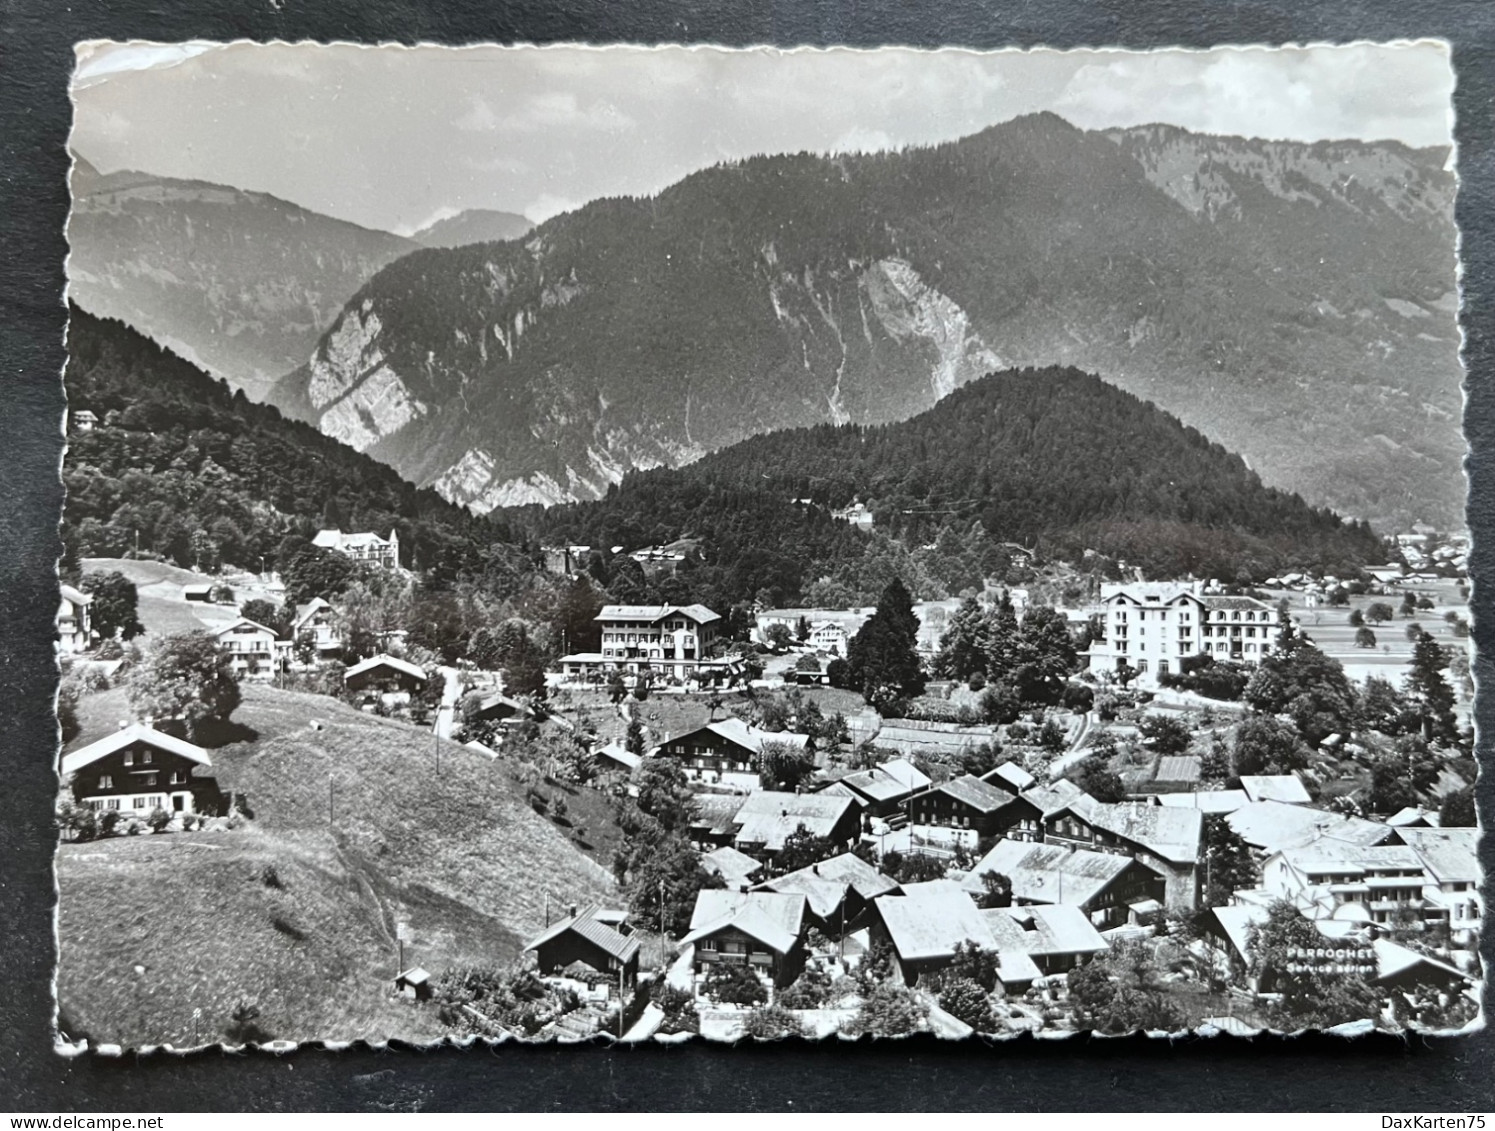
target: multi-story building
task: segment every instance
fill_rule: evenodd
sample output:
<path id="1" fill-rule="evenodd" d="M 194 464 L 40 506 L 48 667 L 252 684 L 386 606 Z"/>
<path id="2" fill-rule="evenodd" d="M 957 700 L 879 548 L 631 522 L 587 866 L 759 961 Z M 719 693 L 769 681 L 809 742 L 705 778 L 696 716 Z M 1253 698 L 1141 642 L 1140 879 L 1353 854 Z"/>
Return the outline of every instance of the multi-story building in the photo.
<path id="1" fill-rule="evenodd" d="M 666 739 L 657 750 L 658 755 L 674 759 L 689 779 L 746 790 L 756 789 L 759 785 L 759 763 L 765 744 L 782 743 L 809 752 L 810 738 L 803 734 L 763 731 L 734 717 L 710 722 L 695 730 Z"/>
<path id="2" fill-rule="evenodd" d="M 1298 899 L 1301 903 L 1317 908 L 1318 917 L 1327 917 L 1344 904 L 1357 904 L 1372 923 L 1387 924 L 1404 909 L 1411 909 L 1420 917 L 1425 914 L 1424 889 L 1431 881 L 1417 851 L 1405 845 L 1357 846 L 1325 837 L 1301 847 L 1285 849 L 1268 857 L 1262 867 L 1262 888 L 1276 898 Z"/>
<path id="3" fill-rule="evenodd" d="M 332 605 L 321 597 L 317 597 L 297 607 L 291 625 L 291 638 L 293 642 L 308 641 L 314 648 L 319 659 L 328 657 L 340 652 L 344 644 L 337 622 L 336 612 Z"/>
<path id="4" fill-rule="evenodd" d="M 606 605 L 595 619 L 600 625 L 601 651 L 564 656 L 558 661 L 565 682 L 594 682 L 616 673 L 634 676 L 649 673 L 674 681 L 731 682 L 741 671 L 741 662 L 735 658 L 713 659 L 708 657 L 717 638 L 720 616 L 702 605 L 666 606 Z"/>
<path id="5" fill-rule="evenodd" d="M 278 665 L 279 650 L 275 630 L 242 617 L 216 630 L 215 635 L 221 649 L 230 655 L 235 676 L 241 678 L 271 678 Z"/>
<path id="6" fill-rule="evenodd" d="M 199 780 L 199 770 L 211 768 L 211 757 L 200 747 L 142 724 L 134 724 L 62 757 L 62 776 L 70 778 L 73 795 L 79 804 L 98 809 L 118 810 L 137 816 L 158 808 L 171 812 L 192 812 L 202 807 L 197 799 L 205 790 L 216 794 L 217 782 Z"/>
<path id="7" fill-rule="evenodd" d="M 1182 660 L 1205 653 L 1216 660 L 1257 664 L 1276 647 L 1278 613 L 1271 605 L 1251 597 L 1204 595 L 1199 584 L 1170 582 L 1102 586 L 1104 639 L 1092 645 L 1088 660 L 1091 672 L 1113 673 L 1124 664 L 1136 672 L 1139 683 L 1155 684 L 1161 675 L 1178 671 Z"/>
<path id="8" fill-rule="evenodd" d="M 335 551 L 358 562 L 371 564 L 388 569 L 398 569 L 400 565 L 398 530 L 392 529 L 387 540 L 371 532 L 346 533 L 334 528 L 319 531 L 312 543 L 319 548 Z"/>
<path id="9" fill-rule="evenodd" d="M 76 653 L 85 651 L 92 645 L 91 613 L 90 608 L 93 597 L 64 583 L 61 587 L 61 598 L 55 620 L 60 649 L 65 652 Z"/>

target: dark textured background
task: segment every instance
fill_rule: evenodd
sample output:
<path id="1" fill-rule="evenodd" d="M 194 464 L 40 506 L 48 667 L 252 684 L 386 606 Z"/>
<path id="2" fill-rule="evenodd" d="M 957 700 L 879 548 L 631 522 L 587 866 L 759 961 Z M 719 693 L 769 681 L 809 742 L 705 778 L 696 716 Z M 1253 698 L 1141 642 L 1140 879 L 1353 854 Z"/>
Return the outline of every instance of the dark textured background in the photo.
<path id="1" fill-rule="evenodd" d="M 55 0 L 0 0 L 0 435 L 0 941 L 0 1110 L 78 1112 L 176 1110 L 654 1110 L 1340 1110 L 1445 1112 L 1495 1109 L 1495 1038 L 1488 1033 L 1457 1040 L 1334 1039 L 1030 1041 L 992 1047 L 920 1041 L 760 1047 L 404 1049 L 264 1055 L 61 1059 L 52 1052 L 54 719 L 51 620 L 55 604 L 64 310 L 62 303 L 71 44 L 85 38 L 413 41 L 590 41 L 962 46 L 1196 46 L 1441 36 L 1454 43 L 1463 244 L 1470 459 L 1478 676 L 1487 687 L 1495 628 L 1490 599 L 1495 420 L 1491 341 L 1495 101 L 1495 6 L 1486 1 L 1400 3 L 1281 0 L 1041 0 L 1002 4 L 949 0 L 918 12 L 901 0 L 759 0 L 755 3 L 577 0 L 422 2 L 418 0 L 225 0 L 171 5 L 155 0 L 60 4 Z M 1490 823 L 1495 778 L 1480 784 L 1481 810 Z M 1486 691 L 1477 712 L 1488 735 L 1492 708 Z"/>

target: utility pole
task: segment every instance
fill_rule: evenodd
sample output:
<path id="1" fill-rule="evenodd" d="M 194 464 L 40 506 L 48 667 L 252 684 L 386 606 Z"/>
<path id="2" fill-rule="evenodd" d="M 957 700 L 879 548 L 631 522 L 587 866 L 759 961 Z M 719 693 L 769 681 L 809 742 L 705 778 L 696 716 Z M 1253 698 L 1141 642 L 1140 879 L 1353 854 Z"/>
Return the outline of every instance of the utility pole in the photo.
<path id="1" fill-rule="evenodd" d="M 329 825 L 334 824 L 333 791 L 333 778 L 329 771 L 328 792 L 328 803 Z"/>
<path id="2" fill-rule="evenodd" d="M 660 933 L 662 943 L 665 937 L 665 882 L 662 878 L 659 885 L 660 895 Z"/>

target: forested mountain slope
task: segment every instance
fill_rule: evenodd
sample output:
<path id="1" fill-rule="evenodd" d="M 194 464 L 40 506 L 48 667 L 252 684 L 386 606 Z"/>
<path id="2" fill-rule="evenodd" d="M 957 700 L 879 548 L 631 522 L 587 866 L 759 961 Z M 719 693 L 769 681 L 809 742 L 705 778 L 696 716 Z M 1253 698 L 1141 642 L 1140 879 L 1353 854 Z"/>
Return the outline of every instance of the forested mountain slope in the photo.
<path id="1" fill-rule="evenodd" d="M 680 464 L 754 434 L 811 423 L 882 423 L 908 418 L 982 373 L 1009 366 L 1075 365 L 1153 401 L 1244 457 L 1268 483 L 1388 526 L 1461 523 L 1463 494 L 1451 175 L 1444 152 L 1362 141 L 1306 144 L 1205 137 L 1166 127 L 1092 133 L 1039 113 L 936 147 L 869 155 L 761 157 L 698 172 L 651 199 L 603 199 L 549 221 L 519 242 L 417 252 L 388 266 L 354 297 L 304 368 L 277 387 L 277 403 L 453 499 L 479 507 L 596 497 L 628 469 Z"/>
<path id="2" fill-rule="evenodd" d="M 604 547 L 700 539 L 704 558 L 691 579 L 721 600 L 748 600 L 762 586 L 790 599 L 814 579 L 852 572 L 869 550 L 869 539 L 830 513 L 857 498 L 875 512 L 875 537 L 892 536 L 909 552 L 921 548 L 976 557 L 974 583 L 1015 545 L 1046 559 L 1081 561 L 1096 554 L 1142 568 L 1151 576 L 1194 574 L 1234 580 L 1242 570 L 1259 580 L 1290 565 L 1348 574 L 1385 551 L 1370 529 L 1264 485 L 1242 460 L 1150 404 L 1077 370 L 1055 369 L 1000 372 L 969 383 L 910 421 L 878 426 L 822 425 L 757 436 L 681 468 L 629 474 L 599 502 L 508 511 L 512 522 L 547 540 Z"/>
<path id="3" fill-rule="evenodd" d="M 325 525 L 351 530 L 399 531 L 406 565 L 429 571 L 435 578 L 523 572 L 526 562 L 499 523 L 481 518 L 401 479 L 395 470 L 261 404 L 257 404 L 118 321 L 97 318 L 75 306 L 71 307 L 65 380 L 71 411 L 92 410 L 101 421 L 93 431 L 72 431 L 63 471 L 67 495 L 63 533 L 70 555 L 117 557 L 135 549 L 161 554 L 184 566 L 224 562 L 258 570 L 288 533 L 309 535 Z"/>
<path id="4" fill-rule="evenodd" d="M 265 194 L 219 185 L 126 171 L 102 175 L 84 160 L 77 160 L 71 178 L 73 205 L 67 228 L 70 250 L 67 268 L 70 298 L 99 315 L 121 319 L 258 400 L 264 398 L 274 381 L 303 363 L 350 296 L 386 263 L 420 246 L 411 240 L 331 218 Z"/>

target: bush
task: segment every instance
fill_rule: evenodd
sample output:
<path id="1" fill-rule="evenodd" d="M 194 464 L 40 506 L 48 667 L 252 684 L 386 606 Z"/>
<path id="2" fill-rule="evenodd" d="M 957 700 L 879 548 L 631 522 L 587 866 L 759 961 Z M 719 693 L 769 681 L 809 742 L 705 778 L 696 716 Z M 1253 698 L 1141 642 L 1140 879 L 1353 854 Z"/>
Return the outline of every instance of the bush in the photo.
<path id="1" fill-rule="evenodd" d="M 118 828 L 123 818 L 120 812 L 116 810 L 103 810 L 99 816 L 99 835 L 108 837 L 118 835 Z"/>
<path id="2" fill-rule="evenodd" d="M 695 1000 L 689 992 L 670 985 L 662 977 L 651 990 L 651 1001 L 665 1015 L 660 1030 L 664 1033 L 699 1032 L 699 1016 Z"/>
<path id="3" fill-rule="evenodd" d="M 125 833 L 129 836 L 136 836 L 140 834 L 144 827 L 140 821 L 132 818 L 128 820 L 125 826 Z"/>
<path id="4" fill-rule="evenodd" d="M 988 993 L 980 984 L 970 978 L 957 978 L 947 983 L 940 993 L 938 1001 L 941 1008 L 979 1032 L 990 1032 L 997 1028 L 997 1023 L 993 1014 Z"/>
<path id="5" fill-rule="evenodd" d="M 172 821 L 172 815 L 165 809 L 158 807 L 151 810 L 146 819 L 146 823 L 153 833 L 164 832 Z"/>
<path id="6" fill-rule="evenodd" d="M 704 980 L 704 992 L 717 1002 L 752 1006 L 765 1003 L 768 997 L 767 992 L 758 976 L 746 966 L 726 963 L 717 963 L 711 967 Z"/>
<path id="7" fill-rule="evenodd" d="M 787 1036 L 804 1036 L 808 1033 L 800 1020 L 788 1009 L 781 1005 L 762 1005 L 750 1011 L 744 1021 L 744 1035 L 757 1039 L 780 1039 Z"/>
<path id="8" fill-rule="evenodd" d="M 884 1036 L 896 1036 L 914 1032 L 922 1027 L 927 1016 L 927 1008 L 919 998 L 904 986 L 889 983 L 879 985 L 868 994 L 857 1014 L 846 1027 L 845 1032 L 853 1036 L 865 1034 Z"/>
<path id="9" fill-rule="evenodd" d="M 818 1009 L 826 1002 L 831 990 L 831 981 L 829 975 L 818 966 L 811 966 L 806 968 L 795 982 L 781 992 L 779 996 L 779 1004 L 788 1009 Z"/>

